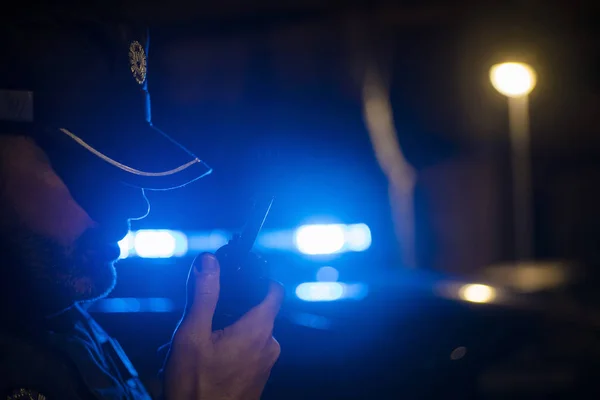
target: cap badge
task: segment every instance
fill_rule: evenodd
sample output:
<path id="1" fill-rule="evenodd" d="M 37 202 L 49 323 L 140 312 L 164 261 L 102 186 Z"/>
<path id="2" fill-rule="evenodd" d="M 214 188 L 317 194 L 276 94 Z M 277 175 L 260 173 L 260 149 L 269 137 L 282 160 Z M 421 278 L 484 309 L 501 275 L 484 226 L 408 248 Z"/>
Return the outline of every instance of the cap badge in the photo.
<path id="1" fill-rule="evenodd" d="M 133 41 L 129 47 L 129 54 L 130 68 L 133 75 L 138 84 L 142 85 L 146 81 L 147 65 L 146 54 L 144 49 L 142 45 L 137 41 Z"/>
<path id="2" fill-rule="evenodd" d="M 7 399 L 10 400 L 46 400 L 46 396 L 43 395 L 36 391 L 22 388 L 13 391 L 11 395 L 8 395 Z"/>

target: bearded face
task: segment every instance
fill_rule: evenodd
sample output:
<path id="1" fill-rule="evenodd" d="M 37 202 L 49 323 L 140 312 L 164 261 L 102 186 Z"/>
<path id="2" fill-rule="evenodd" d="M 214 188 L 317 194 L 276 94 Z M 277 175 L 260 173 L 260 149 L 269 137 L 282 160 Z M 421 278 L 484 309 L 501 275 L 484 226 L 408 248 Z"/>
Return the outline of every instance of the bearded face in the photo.
<path id="1" fill-rule="evenodd" d="M 114 287 L 116 280 L 114 264 L 120 253 L 118 243 L 129 231 L 129 220 L 123 213 L 119 213 L 117 218 L 96 221 L 74 200 L 69 189 L 55 172 L 42 151 L 33 141 L 25 137 L 0 138 L 0 248 L 3 252 L 3 263 L 6 267 L 4 285 L 8 290 L 25 291 L 29 293 L 29 299 L 52 311 L 68 307 L 76 302 L 93 300 L 106 295 Z M 108 197 L 104 208 L 110 216 L 112 210 L 116 210 L 119 199 Z M 128 217 L 139 217 L 139 213 Z M 106 191 L 97 195 L 106 195 Z M 144 196 L 140 189 L 139 196 Z"/>
<path id="2" fill-rule="evenodd" d="M 28 291 L 44 299 L 45 306 L 52 310 L 65 308 L 76 302 L 92 300 L 105 296 L 112 290 L 116 282 L 115 261 L 118 257 L 118 245 L 108 244 L 97 229 L 91 228 L 70 246 L 63 246 L 50 238 L 37 235 L 23 226 L 5 235 L 3 232 L 2 241 L 9 274 L 12 282 L 19 282 L 19 286 L 25 286 Z"/>

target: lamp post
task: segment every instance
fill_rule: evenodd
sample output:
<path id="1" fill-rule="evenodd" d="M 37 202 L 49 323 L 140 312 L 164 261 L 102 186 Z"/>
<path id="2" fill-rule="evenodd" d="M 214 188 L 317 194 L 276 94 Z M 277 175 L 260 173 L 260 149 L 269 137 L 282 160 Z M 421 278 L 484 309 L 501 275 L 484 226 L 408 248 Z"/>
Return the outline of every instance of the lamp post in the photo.
<path id="1" fill-rule="evenodd" d="M 529 95 L 536 85 L 537 78 L 534 70 L 528 64 L 513 62 L 507 62 L 492 66 L 490 70 L 490 79 L 492 84 L 497 91 L 507 97 L 508 101 L 509 125 L 512 158 L 514 217 L 515 241 L 515 254 L 518 261 L 529 260 L 533 257 L 533 240 L 534 236 L 533 225 L 533 213 L 531 175 L 530 133 L 529 122 Z"/>

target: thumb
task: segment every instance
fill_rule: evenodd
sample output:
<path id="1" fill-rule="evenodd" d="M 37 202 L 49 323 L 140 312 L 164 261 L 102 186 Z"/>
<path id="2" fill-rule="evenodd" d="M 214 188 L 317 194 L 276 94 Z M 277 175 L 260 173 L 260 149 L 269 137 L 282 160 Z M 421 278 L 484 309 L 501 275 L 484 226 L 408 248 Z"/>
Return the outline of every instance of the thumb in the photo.
<path id="1" fill-rule="evenodd" d="M 187 296 L 186 317 L 191 323 L 192 328 L 195 334 L 205 338 L 212 334 L 212 321 L 219 297 L 220 285 L 219 281 L 220 277 L 220 269 L 218 261 L 214 255 L 209 253 L 204 253 L 196 257 L 193 263 L 188 277 L 187 288 Z"/>

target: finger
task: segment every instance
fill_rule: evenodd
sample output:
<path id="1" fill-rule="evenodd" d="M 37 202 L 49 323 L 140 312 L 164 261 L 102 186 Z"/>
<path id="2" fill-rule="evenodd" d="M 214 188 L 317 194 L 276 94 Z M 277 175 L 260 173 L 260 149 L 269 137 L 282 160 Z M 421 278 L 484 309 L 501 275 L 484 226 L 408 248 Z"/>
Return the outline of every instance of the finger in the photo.
<path id="1" fill-rule="evenodd" d="M 204 253 L 195 258 L 188 280 L 188 295 L 192 297 L 187 299 L 190 304 L 187 317 L 192 324 L 194 332 L 204 338 L 210 337 L 212 330 L 212 322 L 218 300 L 220 288 L 219 280 L 220 278 L 220 269 L 218 261 L 214 255 L 208 253 Z"/>
<path id="2" fill-rule="evenodd" d="M 232 326 L 233 329 L 242 331 L 248 334 L 263 332 L 271 333 L 273 329 L 274 321 L 281 307 L 284 297 L 284 289 L 282 285 L 276 282 L 270 282 L 268 293 L 263 301 L 245 314 L 237 323 Z"/>
<path id="3" fill-rule="evenodd" d="M 279 282 L 271 281 L 269 285 L 269 291 L 266 297 L 261 304 L 257 305 L 258 309 L 263 311 L 266 317 L 268 317 L 273 320 L 275 319 L 281 308 L 283 300 L 284 300 L 285 292 L 283 285 Z"/>

